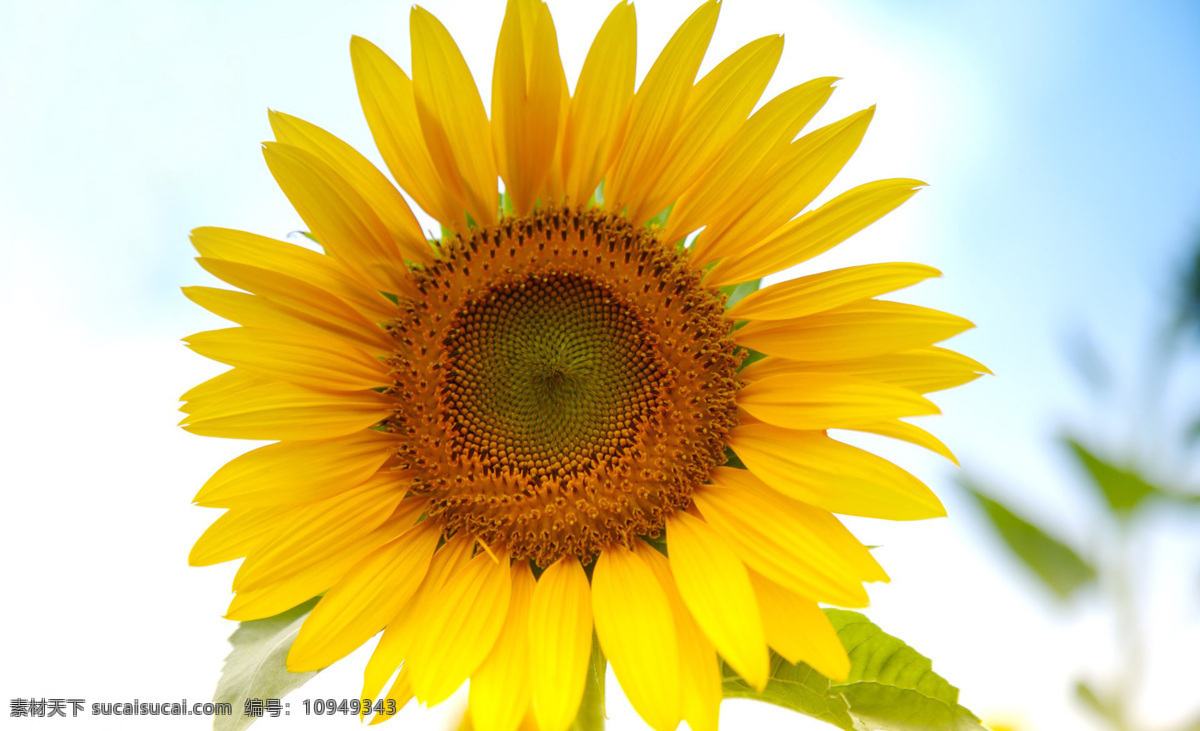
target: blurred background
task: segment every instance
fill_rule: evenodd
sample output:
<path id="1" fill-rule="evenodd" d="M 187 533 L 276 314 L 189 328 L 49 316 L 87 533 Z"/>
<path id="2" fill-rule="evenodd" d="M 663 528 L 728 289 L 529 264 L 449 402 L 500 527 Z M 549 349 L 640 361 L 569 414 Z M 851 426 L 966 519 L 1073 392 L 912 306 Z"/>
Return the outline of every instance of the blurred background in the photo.
<path id="1" fill-rule="evenodd" d="M 920 261 L 946 274 L 899 297 L 964 315 L 979 325 L 950 345 L 988 365 L 996 374 L 935 398 L 946 414 L 923 422 L 959 454 L 964 470 L 904 446 L 870 444 L 929 482 L 948 504 L 949 519 L 901 525 L 854 521 L 854 531 L 877 552 L 894 581 L 872 589 L 871 619 L 933 660 L 935 670 L 962 689 L 961 702 L 989 722 L 1015 729 L 1200 729 L 1200 356 L 1200 5 L 1195 2 L 860 0 L 838 2 L 727 0 L 704 69 L 754 37 L 782 32 L 788 43 L 768 96 L 814 76 L 843 77 L 817 125 L 877 103 L 878 112 L 862 148 L 825 196 L 882 177 L 916 177 L 931 184 L 913 200 L 845 245 L 807 264 L 806 271 L 877 261 Z M 266 110 L 277 108 L 325 127 L 379 161 L 357 103 L 347 48 L 352 33 L 372 39 L 408 69 L 407 4 L 396 2 L 54 0 L 0 4 L 0 402 L 5 644 L 0 690 L 2 697 L 79 697 L 90 702 L 211 697 L 233 624 L 222 619 L 234 567 L 187 568 L 187 550 L 217 513 L 189 505 L 210 472 L 249 445 L 190 436 L 177 429 L 176 395 L 221 369 L 186 351 L 178 338 L 222 325 L 181 296 L 179 286 L 211 283 L 192 260 L 187 231 L 216 224 L 284 238 L 302 225 L 263 166 L 257 144 L 270 136 Z M 428 0 L 460 45 L 487 100 L 502 1 Z M 573 81 L 610 4 L 551 1 L 568 78 Z M 696 1 L 638 0 L 639 77 Z M 291 701 L 354 696 L 369 647 L 300 688 Z M 765 705 L 728 700 L 721 711 L 727 728 L 826 728 Z M 296 717 L 263 721 L 261 727 L 349 728 L 355 719 Z M 609 692 L 611 729 L 644 728 L 619 693 Z M 442 727 L 452 708 L 405 713 L 404 727 Z M 207 720 L 181 717 L 167 726 L 205 728 Z M 113 719 L 86 717 L 72 723 L 100 727 Z"/>

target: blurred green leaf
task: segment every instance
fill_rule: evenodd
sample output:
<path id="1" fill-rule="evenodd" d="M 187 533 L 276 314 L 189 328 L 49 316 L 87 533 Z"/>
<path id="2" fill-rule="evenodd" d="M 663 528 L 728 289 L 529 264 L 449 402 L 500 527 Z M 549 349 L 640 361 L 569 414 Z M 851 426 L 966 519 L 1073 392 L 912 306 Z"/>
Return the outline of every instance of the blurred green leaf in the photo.
<path id="1" fill-rule="evenodd" d="M 1097 715 L 1107 721 L 1112 725 L 1119 728 L 1122 726 L 1121 714 L 1117 703 L 1112 699 L 1104 699 L 1085 681 L 1079 680 L 1076 684 L 1076 695 L 1082 703 Z"/>
<path id="2" fill-rule="evenodd" d="M 969 477 L 961 476 L 958 481 L 966 491 L 975 498 L 997 533 L 1014 554 L 1048 586 L 1060 600 L 1068 600 L 1079 590 L 1095 581 L 1096 573 L 1093 567 L 1068 545 L 1015 513 L 1004 505 L 980 491 L 977 485 Z"/>
<path id="3" fill-rule="evenodd" d="M 849 702 L 851 715 L 868 728 L 886 731 L 984 731 L 977 716 L 958 704 L 958 689 L 932 671 L 932 662 L 900 640 L 886 633 L 861 614 L 845 610 L 825 609 L 826 613 L 850 655 L 851 669 L 847 682 L 832 685 Z"/>
<path id="4" fill-rule="evenodd" d="M 286 658 L 304 620 L 320 598 L 317 597 L 281 614 L 258 620 L 241 622 L 229 639 L 232 649 L 226 659 L 213 701 L 232 704 L 233 715 L 214 717 L 214 731 L 241 731 L 253 723 L 257 717 L 245 715 L 245 700 L 250 699 L 280 699 L 316 675 L 317 671 L 293 673 L 286 669 Z"/>
<path id="5" fill-rule="evenodd" d="M 1193 493 L 1173 490 L 1168 492 L 1164 491 L 1161 496 L 1165 499 L 1180 505 L 1191 507 L 1200 507 L 1200 493 Z"/>
<path id="6" fill-rule="evenodd" d="M 773 652 L 771 658 L 771 675 L 765 690 L 760 693 L 746 683 L 727 666 L 723 666 L 723 696 L 729 698 L 748 698 L 774 704 L 819 719 L 846 731 L 853 731 L 856 727 L 848 711 L 849 706 L 846 700 L 839 692 L 832 690 L 830 680 L 806 664 L 793 665 Z"/>
<path id="7" fill-rule="evenodd" d="M 1190 325 L 1194 327 L 1200 324 L 1200 245 L 1197 245 L 1190 256 L 1190 261 L 1187 263 L 1177 307 L 1178 309 L 1177 320 L 1180 326 Z"/>
<path id="8" fill-rule="evenodd" d="M 1073 438 L 1066 437 L 1062 440 L 1092 479 L 1092 484 L 1097 487 L 1113 512 L 1122 516 L 1128 516 L 1148 498 L 1162 491 L 1130 470 L 1118 467 L 1089 450 Z"/>
<path id="9" fill-rule="evenodd" d="M 1200 441 L 1200 417 L 1189 425 L 1185 432 L 1185 444 L 1190 447 L 1197 445 Z"/>

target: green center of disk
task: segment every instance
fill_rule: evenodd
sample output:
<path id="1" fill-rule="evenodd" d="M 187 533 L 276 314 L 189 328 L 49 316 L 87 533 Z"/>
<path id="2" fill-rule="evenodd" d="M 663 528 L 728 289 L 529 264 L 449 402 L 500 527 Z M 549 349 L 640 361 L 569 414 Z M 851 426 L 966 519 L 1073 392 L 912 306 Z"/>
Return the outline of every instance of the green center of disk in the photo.
<path id="1" fill-rule="evenodd" d="M 617 457 L 633 443 L 655 405 L 664 371 L 655 339 L 647 333 L 639 318 L 603 284 L 575 273 L 548 272 L 497 284 L 459 309 L 443 342 L 448 364 L 442 392 L 443 418 L 449 421 L 460 450 L 491 470 L 555 476 L 586 470 Z"/>

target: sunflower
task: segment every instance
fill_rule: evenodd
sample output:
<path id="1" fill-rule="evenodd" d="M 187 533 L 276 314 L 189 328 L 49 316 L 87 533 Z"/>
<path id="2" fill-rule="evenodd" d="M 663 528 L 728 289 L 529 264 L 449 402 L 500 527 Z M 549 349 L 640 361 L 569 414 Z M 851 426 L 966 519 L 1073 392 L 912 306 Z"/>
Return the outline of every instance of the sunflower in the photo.
<path id="1" fill-rule="evenodd" d="M 238 231 L 205 227 L 192 232 L 204 269 L 241 291 L 189 286 L 187 297 L 238 326 L 188 337 L 191 349 L 233 368 L 184 394 L 185 429 L 201 435 L 272 441 L 225 464 L 198 492 L 197 504 L 227 509 L 198 540 L 189 559 L 199 566 L 241 558 L 227 617 L 243 621 L 272 616 L 322 594 L 287 655 L 291 671 L 323 669 L 383 631 L 365 672 L 362 697 L 391 699 L 438 704 L 470 678 L 470 709 L 476 728 L 563 730 L 576 717 L 595 639 L 635 708 L 654 729 L 715 729 L 721 695 L 720 660 L 758 689 L 769 681 L 769 649 L 836 679 L 848 673 L 848 657 L 817 603 L 859 608 L 868 602 L 863 583 L 888 580 L 884 570 L 833 514 L 904 520 L 942 516 L 940 501 L 919 481 L 890 462 L 830 437 L 828 429 L 849 429 L 902 439 L 950 456 L 939 440 L 901 418 L 937 412 L 923 394 L 969 382 L 985 369 L 971 359 L 933 345 L 971 326 L 959 317 L 875 297 L 938 275 L 931 267 L 899 263 L 849 267 L 755 289 L 759 279 L 824 252 L 904 202 L 923 184 L 906 178 L 862 184 L 805 213 L 856 149 L 873 114 L 870 109 L 799 136 L 833 91 L 832 77 L 801 83 L 755 109 L 781 55 L 782 37 L 768 36 L 743 46 L 695 82 L 720 6 L 704 3 L 674 34 L 635 92 L 634 7 L 620 2 L 597 33 L 573 93 L 568 91 L 550 11 L 538 0 L 510 0 L 499 36 L 489 117 L 463 58 L 444 26 L 421 7 L 411 11 L 412 77 L 366 39 L 351 40 L 353 66 L 366 121 L 398 188 L 352 147 L 311 123 L 273 112 L 265 162 L 323 251 Z M 427 237 L 400 189 L 444 228 L 440 238 Z"/>

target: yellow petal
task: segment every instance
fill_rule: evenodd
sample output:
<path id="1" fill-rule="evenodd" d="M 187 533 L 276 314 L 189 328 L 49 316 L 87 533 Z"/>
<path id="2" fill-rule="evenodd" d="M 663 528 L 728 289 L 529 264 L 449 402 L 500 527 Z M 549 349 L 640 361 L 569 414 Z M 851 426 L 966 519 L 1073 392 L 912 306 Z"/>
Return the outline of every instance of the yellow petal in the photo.
<path id="1" fill-rule="evenodd" d="M 336 269 L 329 266 L 330 259 L 324 254 L 302 246 L 239 230 L 216 227 L 199 227 L 191 231 L 190 239 L 194 247 L 201 256 L 246 264 L 271 269 L 293 277 L 320 284 L 336 279 Z"/>
<path id="2" fill-rule="evenodd" d="M 280 143 L 266 142 L 263 146 L 264 157 L 271 172 L 282 190 L 323 248 L 364 282 L 383 292 L 402 294 L 412 285 L 408 282 L 404 253 L 378 215 L 370 206 L 337 171 L 316 155 L 301 148 Z"/>
<path id="3" fill-rule="evenodd" d="M 886 576 L 868 552 L 830 513 L 790 499 L 770 489 L 746 470 L 719 468 L 712 475 L 713 484 L 701 487 L 694 495 L 694 499 L 708 524 L 724 537 L 747 566 L 791 590 L 818 601 L 825 601 L 842 606 L 866 606 L 868 597 L 860 582 L 871 580 L 886 580 Z"/>
<path id="4" fill-rule="evenodd" d="M 184 339 L 190 348 L 201 355 L 249 371 L 315 389 L 354 391 L 390 386 L 388 368 L 380 361 L 349 344 L 333 338 L 248 327 L 237 327 L 195 334 Z"/>
<path id="5" fill-rule="evenodd" d="M 373 321 L 345 301 L 326 290 L 297 278 L 264 268 L 232 261 L 199 257 L 197 262 L 209 272 L 235 286 L 262 297 L 284 312 L 322 329 L 350 340 L 374 355 L 390 352 L 395 346 L 384 330 Z"/>
<path id="6" fill-rule="evenodd" d="M 536 719 L 541 731 L 565 731 L 575 718 L 584 689 L 592 645 L 592 597 L 586 574 L 576 557 L 566 557 L 549 566 L 539 578 L 534 592 L 529 616 L 531 645 L 532 697 Z"/>
<path id="7" fill-rule="evenodd" d="M 367 316 L 367 322 L 393 319 L 397 309 L 391 301 L 353 277 L 334 258 L 301 246 L 236 230 L 211 227 L 201 227 L 191 231 L 191 242 L 205 260 L 222 260 L 267 270 L 301 282 L 311 289 L 321 290 L 343 301 Z"/>
<path id="8" fill-rule="evenodd" d="M 745 380 L 752 381 L 774 376 L 818 372 L 835 372 L 879 381 L 900 386 L 922 394 L 954 387 L 971 381 L 991 371 L 973 359 L 953 351 L 935 346 L 927 346 L 898 352 L 852 360 L 799 361 L 770 357 L 759 360 L 740 371 L 739 376 Z"/>
<path id="9" fill-rule="evenodd" d="M 373 531 L 396 513 L 406 493 L 406 485 L 390 470 L 344 493 L 305 505 L 288 517 L 289 529 L 278 532 L 270 539 L 250 552 L 238 571 L 233 583 L 235 590 L 259 588 L 282 580 L 317 562 L 322 556 L 353 544 L 358 538 Z M 422 513 L 426 502 L 423 498 L 405 501 L 400 511 L 406 514 L 410 525 L 415 524 Z"/>
<path id="10" fill-rule="evenodd" d="M 696 84 L 690 95 L 677 133 L 671 143 L 661 177 L 636 211 L 631 208 L 629 214 L 633 221 L 640 223 L 655 215 L 674 201 L 710 167 L 742 126 L 768 83 L 782 53 L 783 36 L 773 35 L 751 42 L 726 58 Z"/>
<path id="11" fill-rule="evenodd" d="M 714 30 L 720 6 L 715 0 L 710 0 L 695 11 L 674 34 L 648 72 L 633 100 L 628 132 L 611 176 L 605 182 L 605 207 L 616 212 L 628 206 L 630 213 L 636 213 L 662 173 L 670 146 L 686 107 L 692 85 Z"/>
<path id="12" fill-rule="evenodd" d="M 544 0 L 520 0 L 534 5 L 535 13 L 523 13 L 522 17 L 525 22 L 523 34 L 527 67 L 535 68 L 540 75 L 538 87 L 544 90 L 540 96 L 558 105 L 553 115 L 558 123 L 553 127 L 546 126 L 546 134 L 552 136 L 554 141 L 549 169 L 537 196 L 538 200 L 561 205 L 565 198 L 565 182 L 563 172 L 563 149 L 571 94 L 559 54 L 557 33 L 554 27 L 552 16 Z M 553 84 L 559 88 L 553 93 L 548 87 Z M 532 29 L 527 21 L 532 19 L 536 20 Z M 528 720 L 533 718 L 531 709 L 527 715 Z"/>
<path id="13" fill-rule="evenodd" d="M 736 331 L 735 338 L 739 345 L 768 354 L 799 361 L 815 361 L 859 359 L 930 345 L 944 340 L 971 328 L 973 324 L 961 317 L 914 305 L 887 301 L 865 300 L 794 320 L 753 321 Z"/>
<path id="14" fill-rule="evenodd" d="M 831 512 L 850 515 L 898 520 L 911 520 L 945 516 L 945 511 L 937 497 L 920 481 L 886 459 L 835 440 L 819 431 L 798 431 L 761 424 L 746 424 L 735 428 L 728 443 L 754 475 L 781 493 Z"/>
<path id="15" fill-rule="evenodd" d="M 783 375 L 790 376 L 802 373 L 837 373 L 874 380 L 902 387 L 922 394 L 954 387 L 969 382 L 990 371 L 977 361 L 953 351 L 933 346 L 929 346 L 853 360 L 798 361 L 775 357 L 764 358 L 744 368 L 739 374 L 742 379 L 752 381 Z"/>
<path id="16" fill-rule="evenodd" d="M 638 555 L 621 546 L 613 546 L 603 550 L 596 562 L 592 579 L 593 611 L 596 631 L 603 649 L 624 692 L 639 715 L 656 731 L 673 731 L 680 720 L 679 658 L 676 634 L 669 601 L 652 570 Z"/>
<path id="17" fill-rule="evenodd" d="M 753 114 L 738 132 L 718 161 L 696 184 L 682 195 L 672 210 L 664 231 L 664 240 L 674 242 L 710 221 L 719 220 L 732 210 L 743 210 L 755 194 L 755 188 L 746 184 L 750 179 L 763 177 L 776 164 L 800 130 L 819 110 L 832 93 L 833 77 L 823 77 L 792 88 L 778 95 Z"/>
<path id="18" fill-rule="evenodd" d="M 376 46 L 363 38 L 354 35 L 351 41 L 351 55 L 357 88 L 364 114 L 383 159 L 400 187 L 409 193 L 419 206 L 445 226 L 461 231 L 465 229 L 464 205 L 454 186 L 447 186 L 441 178 L 428 149 L 422 131 L 411 81 L 401 68 Z"/>
<path id="19" fill-rule="evenodd" d="M 278 527 L 278 519 L 284 509 L 269 507 L 258 507 L 228 510 L 214 521 L 203 533 L 192 548 L 188 558 L 189 566 L 206 566 L 242 557 L 267 540 Z"/>
<path id="20" fill-rule="evenodd" d="M 258 440 L 302 440 L 325 439 L 347 435 L 371 426 L 393 412 L 395 405 L 391 399 L 373 391 L 349 393 L 334 393 L 320 392 L 281 382 L 275 382 L 245 390 L 236 397 L 194 409 L 183 422 L 183 428 L 193 433 L 209 436 Z"/>
<path id="21" fill-rule="evenodd" d="M 895 419 L 856 427 L 856 431 L 871 433 L 889 437 L 907 442 L 927 449 L 945 457 L 957 465 L 958 461 L 950 449 L 936 437 L 925 430 L 912 424 Z"/>
<path id="22" fill-rule="evenodd" d="M 828 678 L 840 681 L 847 680 L 850 667 L 849 657 L 836 632 L 824 613 L 815 602 L 788 590 L 752 571 L 750 576 L 762 615 L 764 626 L 769 644 L 790 663 L 806 663 Z"/>
<path id="23" fill-rule="evenodd" d="M 939 409 L 931 402 L 908 389 L 862 378 L 834 373 L 796 373 L 769 377 L 753 381 L 737 394 L 738 405 L 762 422 L 790 429 L 804 429 L 851 428 L 893 418 L 937 414 Z"/>
<path id="24" fill-rule="evenodd" d="M 729 311 L 730 316 L 740 319 L 759 320 L 777 320 L 797 318 L 894 291 L 940 275 L 938 270 L 924 265 L 907 263 L 887 263 L 850 267 L 803 277 L 779 283 L 752 293 L 737 302 Z"/>
<path id="25" fill-rule="evenodd" d="M 281 442 L 258 448 L 235 458 L 220 468 L 202 487 L 193 500 L 198 504 L 211 507 L 246 507 L 293 504 L 313 501 L 337 494 L 363 483 L 377 471 L 394 451 L 395 438 L 383 432 L 365 430 L 329 440 Z"/>
<path id="26" fill-rule="evenodd" d="M 278 142 L 301 148 L 315 155 L 332 168 L 371 208 L 385 225 L 406 259 L 420 263 L 427 263 L 433 260 L 433 251 L 421 230 L 419 223 L 401 194 L 376 167 L 354 148 L 323 129 L 291 115 L 270 111 L 269 116 L 272 129 Z"/>
<path id="27" fill-rule="evenodd" d="M 752 686 L 761 691 L 766 685 L 769 673 L 767 646 L 759 613 L 746 569 L 721 536 L 703 521 L 685 512 L 679 512 L 667 521 L 667 537 L 671 568 L 679 591 L 689 611 L 728 664 Z"/>
<path id="28" fill-rule="evenodd" d="M 909 179 L 888 179 L 862 185 L 845 192 L 818 208 L 788 222 L 757 242 L 747 241 L 744 246 L 728 248 L 722 259 L 707 273 L 706 282 L 715 286 L 751 281 L 807 260 L 835 246 L 888 213 L 910 198 L 925 183 Z"/>
<path id="29" fill-rule="evenodd" d="M 205 381 L 189 390 L 180 396 L 180 400 L 186 402 L 179 410 L 189 415 L 197 409 L 229 399 L 235 399 L 242 393 L 273 382 L 273 380 L 235 368 Z"/>
<path id="30" fill-rule="evenodd" d="M 403 709 L 414 697 L 407 667 L 402 667 L 384 700 L 386 712 L 392 709 L 385 704 L 392 702 L 396 713 Z M 394 714 L 383 713 L 373 715 L 369 725 L 376 725 L 392 718 Z"/>
<path id="31" fill-rule="evenodd" d="M 491 652 L 471 677 L 469 703 L 475 731 L 516 731 L 531 703 L 530 618 L 530 607 L 536 582 L 527 561 L 512 563 L 512 593 L 504 626 Z"/>
<path id="32" fill-rule="evenodd" d="M 571 204 L 582 206 L 590 199 L 623 142 L 634 91 L 636 52 L 636 19 L 633 5 L 620 1 L 611 12 L 595 38 L 583 65 L 569 109 L 564 132 L 562 163 L 567 197 Z"/>
<path id="33" fill-rule="evenodd" d="M 873 115 L 873 107 L 812 132 L 790 145 L 774 168 L 765 177 L 752 181 L 758 192 L 744 209 L 733 209 L 722 219 L 714 220 L 697 239 L 692 248 L 694 260 L 698 266 L 736 254 L 750 244 L 761 240 L 785 224 L 816 198 L 841 170 L 860 144 Z"/>
<path id="34" fill-rule="evenodd" d="M 408 661 L 415 695 L 423 703 L 434 705 L 449 697 L 479 665 L 491 650 L 502 628 L 510 599 L 512 583 L 509 561 L 506 555 L 501 555 L 498 561 L 484 551 L 476 555 L 461 572 L 448 580 L 429 609 L 413 620 L 423 629 L 414 644 Z"/>
<path id="35" fill-rule="evenodd" d="M 696 622 L 679 593 L 671 566 L 666 557 L 654 550 L 642 550 L 639 554 L 653 570 L 670 603 L 678 643 L 680 664 L 679 671 L 682 716 L 692 731 L 717 731 L 720 705 L 722 698 L 721 675 L 715 648 Z"/>
<path id="36" fill-rule="evenodd" d="M 374 552 L 329 590 L 306 619 L 288 655 L 287 666 L 289 671 L 296 672 L 321 669 L 350 653 L 383 627 L 409 600 L 426 573 L 440 534 L 440 526 L 434 521 L 425 521 Z"/>
<path id="37" fill-rule="evenodd" d="M 389 622 L 364 671 L 364 684 L 360 697 L 374 699 L 410 651 L 416 635 L 423 630 L 416 622 L 429 608 L 448 579 L 461 571 L 470 559 L 474 541 L 460 533 L 447 541 L 435 554 L 427 574 L 411 601 Z M 407 679 L 407 668 L 401 671 Z"/>
<path id="38" fill-rule="evenodd" d="M 498 219 L 497 175 L 488 120 L 474 80 L 457 46 L 444 26 L 428 11 L 414 5 L 410 14 L 410 29 L 413 64 L 413 89 L 421 128 L 433 162 L 442 173 L 443 180 L 448 179 L 461 190 L 469 213 L 476 222 L 483 225 L 493 225 Z"/>
<path id="39" fill-rule="evenodd" d="M 492 90 L 492 133 L 497 165 L 516 214 L 521 217 L 531 211 L 552 164 L 558 140 L 559 117 L 562 110 L 565 85 L 555 29 L 548 8 L 538 0 L 509 0 L 497 47 Z"/>
<path id="40" fill-rule="evenodd" d="M 231 602 L 225 616 L 233 621 L 246 621 L 271 617 L 299 604 L 312 597 L 321 594 L 337 583 L 374 551 L 393 541 L 410 528 L 417 517 L 407 506 L 403 506 L 374 530 L 348 543 L 342 544 L 320 554 L 307 553 L 303 562 L 297 566 L 295 572 L 274 582 L 257 588 L 239 590 Z M 414 504 L 425 502 L 413 499 Z"/>
<path id="41" fill-rule="evenodd" d="M 292 315 L 273 305 L 267 299 L 248 293 L 203 286 L 182 287 L 182 292 L 187 298 L 210 312 L 230 321 L 244 326 L 328 336 L 330 333 L 313 324 Z"/>
<path id="42" fill-rule="evenodd" d="M 539 200 L 562 204 L 566 198 L 566 193 L 563 163 L 563 149 L 570 103 L 570 93 L 564 73 L 560 80 L 560 104 L 558 116 L 558 127 L 556 131 L 556 145 L 551 165 L 539 195 Z M 536 720 L 534 722 L 531 709 L 522 723 L 522 729 L 533 724 L 532 728 L 536 731 Z"/>

